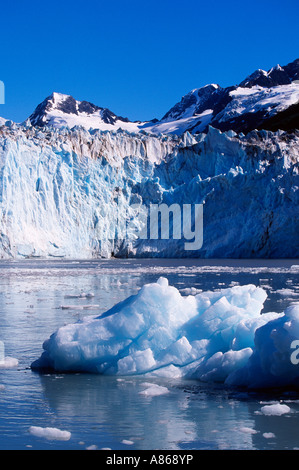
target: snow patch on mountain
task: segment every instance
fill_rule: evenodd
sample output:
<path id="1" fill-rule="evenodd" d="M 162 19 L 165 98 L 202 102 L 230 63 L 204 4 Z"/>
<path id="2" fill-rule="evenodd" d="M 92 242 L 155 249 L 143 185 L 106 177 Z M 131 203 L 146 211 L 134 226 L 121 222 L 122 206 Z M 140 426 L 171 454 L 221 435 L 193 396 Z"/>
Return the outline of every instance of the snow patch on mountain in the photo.
<path id="1" fill-rule="evenodd" d="M 144 129 L 154 134 L 176 134 L 180 135 L 187 131 L 191 128 L 193 132 L 199 133 L 204 131 L 210 123 L 212 119 L 213 111 L 214 110 L 208 109 L 202 113 L 198 115 L 190 115 L 190 110 L 184 114 L 188 116 L 179 119 L 162 121 L 156 124 L 152 125 L 145 125 Z"/>
<path id="2" fill-rule="evenodd" d="M 234 99 L 234 101 L 227 105 L 224 111 L 222 111 L 220 120 L 224 121 L 232 117 L 236 114 L 238 115 L 248 113 L 254 113 L 262 109 L 266 111 L 269 117 L 274 114 L 282 111 L 299 102 L 299 86 L 296 82 L 289 85 L 278 86 L 271 88 L 264 88 L 259 86 L 255 86 L 251 88 L 243 88 L 239 87 L 229 93 Z M 217 117 L 219 120 L 219 115 Z"/>

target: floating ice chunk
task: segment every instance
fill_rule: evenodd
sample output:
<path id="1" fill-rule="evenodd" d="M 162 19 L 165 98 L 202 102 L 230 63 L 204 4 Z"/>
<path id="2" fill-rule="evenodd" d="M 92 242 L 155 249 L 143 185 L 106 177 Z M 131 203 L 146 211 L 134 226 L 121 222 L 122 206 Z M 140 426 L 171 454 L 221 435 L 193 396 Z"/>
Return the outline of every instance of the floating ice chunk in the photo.
<path id="1" fill-rule="evenodd" d="M 277 404 L 267 405 L 263 406 L 261 409 L 261 413 L 268 416 L 280 416 L 284 414 L 288 413 L 291 411 L 290 407 L 284 404 L 276 403 Z"/>
<path id="2" fill-rule="evenodd" d="M 276 293 L 281 295 L 284 296 L 295 296 L 299 295 L 299 294 L 292 289 L 284 288 L 282 289 L 276 290 Z"/>
<path id="3" fill-rule="evenodd" d="M 0 360 L 0 369 L 6 369 L 10 368 L 17 367 L 19 363 L 18 359 L 11 357 L 7 356 Z"/>
<path id="4" fill-rule="evenodd" d="M 76 323 L 60 327 L 44 344 L 44 352 L 40 358 L 32 364 L 32 368 L 37 369 L 49 368 L 58 371 L 86 371 L 104 374 L 116 374 L 120 375 L 141 374 L 164 377 L 190 377 L 207 381 L 211 380 L 223 382 L 236 370 L 246 365 L 254 347 L 255 330 L 271 319 L 277 318 L 277 314 L 265 315 L 260 314 L 266 295 L 263 289 L 253 286 L 236 286 L 216 292 L 205 292 L 189 296 L 182 296 L 178 289 L 169 285 L 167 279 L 159 277 L 158 282 L 144 285 L 137 294 L 128 298 L 100 316 L 86 318 Z"/>
<path id="5" fill-rule="evenodd" d="M 189 287 L 191 288 L 186 288 L 180 289 L 180 291 L 182 294 L 189 295 L 195 295 L 202 292 L 202 289 L 194 288 L 196 287 Z"/>
<path id="6" fill-rule="evenodd" d="M 242 427 L 238 429 L 241 432 L 247 434 L 256 434 L 260 431 L 256 431 L 255 429 L 247 427 Z"/>
<path id="7" fill-rule="evenodd" d="M 168 388 L 163 386 L 157 385 L 159 384 L 145 382 L 145 383 L 140 384 L 146 388 L 138 393 L 141 395 L 143 395 L 149 397 L 158 396 L 162 395 L 167 394 L 170 392 Z"/>
<path id="8" fill-rule="evenodd" d="M 276 437 L 274 433 L 270 432 L 266 432 L 262 434 L 264 438 L 268 439 L 273 438 L 275 438 Z"/>
<path id="9" fill-rule="evenodd" d="M 66 441 L 70 439 L 71 435 L 72 434 L 68 431 L 62 430 L 56 428 L 48 427 L 44 427 L 46 428 L 35 426 L 30 426 L 29 431 L 32 435 L 50 440 L 59 440 Z"/>
<path id="10" fill-rule="evenodd" d="M 196 295 L 184 296 L 164 278 L 159 278 L 157 282 L 144 285 L 138 293 L 117 304 L 111 309 L 97 317 L 89 317 L 72 324 L 61 327 L 44 342 L 44 351 L 40 358 L 31 365 L 33 369 L 50 369 L 58 371 L 85 371 L 113 375 L 130 375 L 141 374 L 153 377 L 183 377 L 209 381 L 222 382 L 229 386 L 246 386 L 250 388 L 269 387 L 293 384 L 299 384 L 299 368 L 290 362 L 290 345 L 293 339 L 299 338 L 299 305 L 289 307 L 284 314 L 271 313 L 260 314 L 267 295 L 262 288 L 253 285 L 235 286 L 215 292 L 203 292 Z"/>
<path id="11" fill-rule="evenodd" d="M 69 310 L 74 309 L 79 310 L 83 310 L 83 306 L 69 305 L 62 305 L 59 307 L 63 310 Z"/>
<path id="12" fill-rule="evenodd" d="M 82 293 L 78 294 L 68 294 L 63 297 L 71 299 L 73 298 L 84 299 L 89 298 L 93 298 L 94 296 L 94 294 L 92 293 Z"/>
<path id="13" fill-rule="evenodd" d="M 88 310 L 97 309 L 101 306 L 97 305 L 61 305 L 61 309 L 64 310 Z"/>

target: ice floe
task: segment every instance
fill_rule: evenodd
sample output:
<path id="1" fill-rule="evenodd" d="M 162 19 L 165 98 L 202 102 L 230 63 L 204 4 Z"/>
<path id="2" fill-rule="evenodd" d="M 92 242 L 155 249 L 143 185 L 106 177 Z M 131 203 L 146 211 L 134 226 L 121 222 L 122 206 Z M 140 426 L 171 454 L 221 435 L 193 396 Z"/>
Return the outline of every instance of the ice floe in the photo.
<path id="1" fill-rule="evenodd" d="M 267 295 L 263 289 L 253 285 L 237 286 L 213 292 L 209 291 L 194 295 L 184 296 L 174 287 L 169 285 L 166 278 L 160 277 L 157 282 L 144 285 L 139 291 L 99 316 L 88 316 L 75 323 L 62 326 L 43 343 L 44 351 L 40 358 L 32 363 L 32 368 L 40 370 L 50 369 L 58 371 L 84 371 L 102 374 L 123 376 L 132 375 L 144 375 L 148 377 L 191 378 L 203 381 L 224 383 L 228 386 L 243 386 L 247 388 L 274 387 L 299 384 L 299 368 L 291 360 L 291 344 L 299 335 L 299 305 L 295 304 L 287 308 L 284 313 L 262 313 L 263 305 Z M 157 393 L 157 389 L 147 387 L 143 394 Z"/>
<path id="2" fill-rule="evenodd" d="M 29 429 L 29 433 L 37 437 L 44 438 L 50 440 L 59 440 L 66 441 L 70 439 L 71 435 L 72 434 L 68 431 L 57 429 L 59 428 L 47 427 L 31 426 Z"/>

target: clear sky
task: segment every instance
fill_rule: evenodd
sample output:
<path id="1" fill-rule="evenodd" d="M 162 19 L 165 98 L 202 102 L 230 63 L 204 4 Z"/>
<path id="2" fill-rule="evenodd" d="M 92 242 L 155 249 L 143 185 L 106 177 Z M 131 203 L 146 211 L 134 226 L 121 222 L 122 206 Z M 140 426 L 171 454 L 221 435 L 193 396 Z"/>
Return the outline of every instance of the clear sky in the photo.
<path id="1" fill-rule="evenodd" d="M 5 84 L 5 104 L 0 105 L 0 116 L 20 122 L 26 119 L 40 102 L 54 91 L 72 95 L 79 100 L 87 100 L 132 120 L 148 120 L 155 117 L 160 118 L 185 94 L 191 90 L 210 83 L 217 83 L 222 86 L 234 85 L 258 68 L 267 70 L 276 64 L 285 65 L 299 57 L 299 39 L 298 28 L 299 0 L 205 1 L 199 0 L 105 0 L 59 0 L 14 0 L 1 3 L 0 13 L 1 17 L 0 35 L 1 44 L 0 78 Z"/>

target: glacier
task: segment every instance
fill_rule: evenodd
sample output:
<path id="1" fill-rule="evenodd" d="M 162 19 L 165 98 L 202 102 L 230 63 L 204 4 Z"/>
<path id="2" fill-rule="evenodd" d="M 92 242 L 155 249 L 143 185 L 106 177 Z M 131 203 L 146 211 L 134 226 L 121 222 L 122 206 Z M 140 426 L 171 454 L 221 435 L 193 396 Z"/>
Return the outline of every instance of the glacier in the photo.
<path id="1" fill-rule="evenodd" d="M 44 342 L 42 355 L 30 365 L 33 370 L 64 372 L 85 372 L 109 375 L 127 376 L 132 375 L 137 376 L 194 379 L 204 382 L 218 382 L 230 387 L 260 388 L 292 386 L 299 386 L 299 367 L 291 361 L 292 341 L 299 335 L 299 304 L 290 305 L 283 313 L 261 313 L 267 296 L 263 289 L 254 285 L 235 286 L 217 291 L 208 291 L 193 295 L 184 296 L 173 286 L 169 285 L 167 278 L 161 276 L 156 282 L 144 285 L 136 294 L 127 298 L 99 316 L 88 316 L 74 323 L 62 326 Z"/>
<path id="2" fill-rule="evenodd" d="M 34 127 L 28 120 L 23 125 L 7 121 L 0 129 L 0 257 L 4 259 L 33 258 L 51 258 L 80 259 L 122 257 L 272 258 L 297 258 L 299 253 L 298 235 L 299 229 L 298 215 L 299 191 L 298 162 L 299 132 L 252 131 L 245 136 L 231 131 L 222 132 L 210 126 L 207 133 L 193 135 L 187 132 L 180 135 L 152 134 L 148 132 L 131 133 L 120 129 L 114 132 L 78 127 Z M 144 218 L 134 216 L 134 204 L 142 211 L 152 204 L 203 205 L 203 243 L 200 249 L 185 250 L 185 239 L 155 239 L 138 237 Z M 119 229 L 120 214 L 127 214 L 131 219 L 125 237 Z"/>

